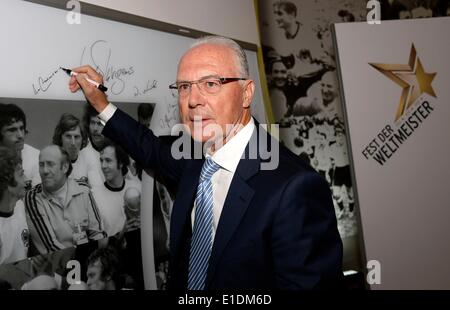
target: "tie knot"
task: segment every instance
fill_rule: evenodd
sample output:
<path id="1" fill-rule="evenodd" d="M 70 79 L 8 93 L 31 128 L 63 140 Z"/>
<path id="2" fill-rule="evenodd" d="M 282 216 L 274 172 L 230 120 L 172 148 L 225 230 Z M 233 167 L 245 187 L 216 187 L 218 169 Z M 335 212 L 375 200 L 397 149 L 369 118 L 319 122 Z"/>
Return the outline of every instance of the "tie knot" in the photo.
<path id="1" fill-rule="evenodd" d="M 204 163 L 202 169 L 200 177 L 201 182 L 202 181 L 211 179 L 212 175 L 220 168 L 220 165 L 219 165 L 210 158 L 207 158 Z"/>

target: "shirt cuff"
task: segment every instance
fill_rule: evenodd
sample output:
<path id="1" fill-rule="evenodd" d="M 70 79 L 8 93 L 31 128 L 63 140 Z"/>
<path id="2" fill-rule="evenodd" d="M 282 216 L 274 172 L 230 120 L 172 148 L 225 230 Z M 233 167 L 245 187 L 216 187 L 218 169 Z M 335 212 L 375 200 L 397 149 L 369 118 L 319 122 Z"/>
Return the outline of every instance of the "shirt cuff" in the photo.
<path id="1" fill-rule="evenodd" d="M 113 115 L 117 109 L 117 107 L 111 103 L 110 102 L 102 112 L 98 114 L 99 119 L 103 126 L 107 125 L 106 124 Z"/>

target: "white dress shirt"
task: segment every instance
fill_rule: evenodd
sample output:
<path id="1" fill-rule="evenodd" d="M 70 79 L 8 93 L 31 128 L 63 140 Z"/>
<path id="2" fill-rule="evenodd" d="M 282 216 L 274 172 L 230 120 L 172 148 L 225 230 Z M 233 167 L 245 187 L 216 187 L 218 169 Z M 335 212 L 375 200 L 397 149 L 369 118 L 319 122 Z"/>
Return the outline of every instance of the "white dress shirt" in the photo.
<path id="1" fill-rule="evenodd" d="M 213 241 L 225 200 L 227 196 L 230 185 L 235 173 L 236 169 L 255 128 L 253 118 L 251 118 L 249 122 L 240 130 L 232 138 L 213 154 L 205 154 L 206 157 L 211 157 L 220 166 L 219 170 L 214 173 L 211 179 L 213 192 Z M 108 105 L 98 116 L 104 125 L 113 115 L 117 108 L 113 104 L 109 103 Z M 194 201 L 194 207 L 191 214 L 191 222 L 192 228 L 195 220 L 195 212 L 196 204 Z"/>

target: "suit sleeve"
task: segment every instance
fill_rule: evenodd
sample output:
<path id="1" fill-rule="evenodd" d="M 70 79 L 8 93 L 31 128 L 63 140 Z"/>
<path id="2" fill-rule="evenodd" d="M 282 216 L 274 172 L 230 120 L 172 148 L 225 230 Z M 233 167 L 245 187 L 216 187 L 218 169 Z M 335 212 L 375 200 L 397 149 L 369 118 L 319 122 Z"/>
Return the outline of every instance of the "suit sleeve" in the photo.
<path id="1" fill-rule="evenodd" d="M 25 206 L 27 223 L 33 244 L 40 254 L 44 254 L 60 250 L 66 248 L 63 244 L 59 242 L 54 232 L 53 228 L 45 211 L 45 206 L 43 206 L 40 200 L 37 196 L 35 190 L 29 190 L 25 197 Z"/>
<path id="2" fill-rule="evenodd" d="M 339 287 L 342 279 L 342 244 L 337 227 L 336 217 L 329 188 L 325 180 L 315 172 L 303 172 L 290 179 L 285 188 L 275 220 L 272 244 L 277 283 L 277 287 L 284 289 L 318 289 Z"/>
<path id="3" fill-rule="evenodd" d="M 184 160 L 178 160 L 174 159 L 171 153 L 171 145 L 164 143 L 147 128 L 119 109 L 117 109 L 114 114 L 105 125 L 102 133 L 113 141 L 120 145 L 143 169 L 150 169 L 163 176 L 171 182 L 177 183 L 184 169 Z"/>

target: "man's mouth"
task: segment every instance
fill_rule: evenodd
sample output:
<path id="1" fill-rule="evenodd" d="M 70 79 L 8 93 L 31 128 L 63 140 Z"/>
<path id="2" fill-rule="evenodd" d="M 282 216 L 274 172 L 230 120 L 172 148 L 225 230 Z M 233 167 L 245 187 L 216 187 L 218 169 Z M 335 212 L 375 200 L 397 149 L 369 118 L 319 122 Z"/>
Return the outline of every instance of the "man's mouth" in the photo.
<path id="1" fill-rule="evenodd" d="M 195 116 L 192 118 L 190 118 L 190 121 L 194 123 L 204 123 L 209 122 L 213 119 L 212 118 L 205 116 Z"/>
<path id="2" fill-rule="evenodd" d="M 199 118 L 201 119 L 196 119 L 192 120 L 192 122 L 194 125 L 195 126 L 201 126 L 203 128 L 207 126 L 212 123 L 213 120 L 210 118 Z"/>

